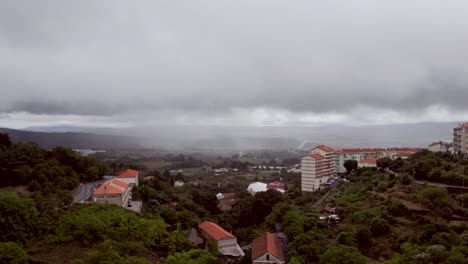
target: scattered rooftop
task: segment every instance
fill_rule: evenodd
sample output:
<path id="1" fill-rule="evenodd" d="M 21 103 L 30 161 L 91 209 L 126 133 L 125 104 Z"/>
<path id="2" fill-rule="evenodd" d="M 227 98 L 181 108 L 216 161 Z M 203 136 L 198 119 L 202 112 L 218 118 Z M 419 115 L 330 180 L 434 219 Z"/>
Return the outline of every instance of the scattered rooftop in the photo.
<path id="1" fill-rule="evenodd" d="M 126 170 L 121 172 L 116 175 L 116 178 L 134 178 L 138 177 L 138 171 L 132 169 L 128 169 Z"/>
<path id="2" fill-rule="evenodd" d="M 267 232 L 253 241 L 252 257 L 252 261 L 262 256 L 267 253 L 269 253 L 281 261 L 285 261 L 282 246 L 282 241 L 271 233 Z"/>
<path id="3" fill-rule="evenodd" d="M 198 225 L 201 231 L 202 231 L 211 238 L 215 240 L 216 241 L 227 239 L 236 239 L 236 237 L 222 228 L 218 225 L 212 222 L 209 221 L 205 221 Z"/>
<path id="4" fill-rule="evenodd" d="M 128 187 L 128 183 L 121 181 L 117 179 L 112 179 L 108 181 L 107 181 L 102 184 L 94 191 L 94 195 L 114 194 L 121 194 L 125 192 L 125 191 Z"/>

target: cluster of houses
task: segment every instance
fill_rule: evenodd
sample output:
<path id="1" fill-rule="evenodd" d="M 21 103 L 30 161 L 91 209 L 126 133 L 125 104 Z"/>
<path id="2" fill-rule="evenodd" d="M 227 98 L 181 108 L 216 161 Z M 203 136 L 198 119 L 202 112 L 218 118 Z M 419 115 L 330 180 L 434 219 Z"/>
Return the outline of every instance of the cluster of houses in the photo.
<path id="1" fill-rule="evenodd" d="M 275 181 L 270 183 L 256 182 L 252 183 L 248 186 L 247 190 L 250 194 L 254 195 L 259 192 L 265 192 L 269 190 L 275 190 L 283 194 L 285 193 L 286 188 L 285 184 L 277 181 Z"/>
<path id="2" fill-rule="evenodd" d="M 214 241 L 220 253 L 224 255 L 226 259 L 235 259 L 246 255 L 237 242 L 237 238 L 232 234 L 213 222 L 205 221 L 199 224 L 197 229 L 192 228 L 187 237 L 193 244 L 202 249 L 208 249 L 208 240 Z M 263 263 L 268 263 L 281 264 L 285 263 L 286 247 L 284 240 L 284 236 L 274 234 L 267 232 L 254 240 L 252 244 L 252 256 L 251 254 L 252 263 L 258 264 Z"/>
<path id="3" fill-rule="evenodd" d="M 279 192 L 284 195 L 286 188 L 285 184 L 277 181 L 269 183 L 257 182 L 252 183 L 248 186 L 247 190 L 251 195 L 255 195 L 257 193 L 261 192 L 265 192 L 269 190 L 274 190 Z M 235 193 L 218 193 L 216 196 L 218 202 L 217 203 L 218 208 L 222 211 L 230 211 L 237 202 Z"/>
<path id="4" fill-rule="evenodd" d="M 217 203 L 218 208 L 222 211 L 227 211 L 231 210 L 236 203 L 237 203 L 236 198 L 236 193 L 218 193 L 216 196 L 218 202 Z"/>

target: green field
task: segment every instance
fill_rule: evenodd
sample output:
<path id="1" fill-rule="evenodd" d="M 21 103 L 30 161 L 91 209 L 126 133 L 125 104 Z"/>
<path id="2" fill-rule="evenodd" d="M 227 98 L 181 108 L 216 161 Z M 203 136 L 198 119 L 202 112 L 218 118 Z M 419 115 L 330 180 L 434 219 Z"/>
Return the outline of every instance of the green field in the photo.
<path id="1" fill-rule="evenodd" d="M 164 168 L 172 165 L 174 163 L 170 162 L 161 160 L 152 160 L 150 161 L 145 161 L 137 163 L 148 168 L 148 170 L 160 170 Z"/>

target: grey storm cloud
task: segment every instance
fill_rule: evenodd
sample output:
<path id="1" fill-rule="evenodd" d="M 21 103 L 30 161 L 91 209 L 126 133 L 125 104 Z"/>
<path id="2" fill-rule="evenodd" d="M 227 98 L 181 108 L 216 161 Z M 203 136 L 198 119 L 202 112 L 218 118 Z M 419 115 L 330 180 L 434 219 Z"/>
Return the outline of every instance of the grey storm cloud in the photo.
<path id="1" fill-rule="evenodd" d="M 308 112 L 315 113 L 336 112 L 345 114 L 358 107 L 366 107 L 399 111 L 420 111 L 435 104 L 459 111 L 468 111 L 468 62 L 468 2 L 462 1 L 227 1 L 61 1 L 7 1 L 0 1 L 0 112 L 28 112 L 38 114 L 110 115 L 174 109 L 178 111 L 199 113 L 228 112 L 234 108 L 244 109 L 261 108 L 285 110 L 294 113 Z"/>

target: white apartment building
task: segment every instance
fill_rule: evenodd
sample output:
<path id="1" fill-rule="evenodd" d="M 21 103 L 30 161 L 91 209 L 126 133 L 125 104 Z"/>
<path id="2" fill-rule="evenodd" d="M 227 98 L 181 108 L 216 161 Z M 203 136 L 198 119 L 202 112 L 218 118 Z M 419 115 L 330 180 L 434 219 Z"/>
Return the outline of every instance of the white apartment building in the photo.
<path id="1" fill-rule="evenodd" d="M 434 152 L 451 152 L 452 148 L 452 144 L 446 142 L 440 141 L 436 142 L 431 143 L 433 144 L 428 145 L 428 150 Z"/>
<path id="2" fill-rule="evenodd" d="M 463 123 L 465 124 L 460 124 L 456 127 L 454 128 L 453 139 L 453 150 L 455 154 L 461 153 L 462 154 L 468 154 L 468 123 Z"/>
<path id="3" fill-rule="evenodd" d="M 400 158 L 404 159 L 413 154 L 421 150 L 422 149 L 416 148 L 358 148 L 354 149 L 343 149 L 335 150 L 334 155 L 335 173 L 344 173 L 347 171 L 343 165 L 346 160 L 353 160 L 357 161 L 369 159 L 378 159 L 386 157 L 393 159 Z"/>
<path id="4" fill-rule="evenodd" d="M 329 178 L 333 176 L 335 170 L 334 161 L 334 150 L 330 147 L 322 145 L 315 148 L 311 150 L 310 154 L 301 159 L 301 190 L 305 192 L 313 192 L 319 189 L 321 184 L 323 184 L 327 182 Z"/>

